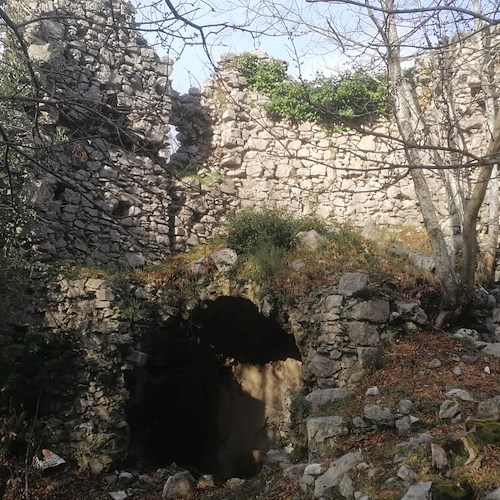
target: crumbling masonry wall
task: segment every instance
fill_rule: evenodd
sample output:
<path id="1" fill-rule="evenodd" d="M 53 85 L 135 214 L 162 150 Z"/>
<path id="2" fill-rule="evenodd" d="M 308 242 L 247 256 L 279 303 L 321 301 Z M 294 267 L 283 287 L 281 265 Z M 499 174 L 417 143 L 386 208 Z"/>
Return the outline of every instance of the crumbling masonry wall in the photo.
<path id="1" fill-rule="evenodd" d="M 185 179 L 192 189 L 182 188 L 187 193 L 186 202 L 179 214 L 177 225 L 187 228 L 188 244 L 204 241 L 224 228 L 220 226 L 229 212 L 247 209 L 280 208 L 298 216 L 311 215 L 330 221 L 350 221 L 361 227 L 395 227 L 408 226 L 423 229 L 423 222 L 412 182 L 407 167 L 402 146 L 396 139 L 398 134 L 394 124 L 379 120 L 369 127 L 370 132 L 362 134 L 354 131 L 332 132 L 312 123 L 293 124 L 286 121 L 276 122 L 267 117 L 264 108 L 268 98 L 250 89 L 246 81 L 233 67 L 234 53 L 221 58 L 217 73 L 206 84 L 203 91 L 205 105 L 211 112 L 213 123 L 212 157 L 198 170 L 198 177 Z M 447 51 L 417 60 L 414 71 L 416 98 L 427 127 L 437 146 L 464 150 L 472 155 L 466 161 L 486 153 L 488 142 L 488 126 L 485 119 L 484 102 L 479 76 L 483 72 L 479 36 L 451 39 Z M 452 232 L 444 182 L 456 182 L 466 200 L 475 184 L 470 170 L 466 169 L 453 181 L 453 169 L 448 176 L 443 170 L 428 168 L 426 172 L 429 187 L 441 222 L 446 234 Z M 500 87 L 500 31 L 494 29 L 488 41 L 491 58 L 489 75 L 492 92 Z M 481 212 L 480 226 L 484 232 L 488 220 L 487 201 Z M 437 163 L 430 150 L 426 160 L 429 167 Z M 460 154 L 451 155 L 451 163 L 460 161 Z M 267 59 L 266 53 L 254 52 L 258 58 Z"/>
<path id="2" fill-rule="evenodd" d="M 32 0 L 18 4 L 17 19 L 31 20 L 22 30 L 29 57 L 37 76 L 38 98 L 42 100 L 33 144 L 48 152 L 41 160 L 29 165 L 29 179 L 25 184 L 23 199 L 25 206 L 33 208 L 40 217 L 23 228 L 21 235 L 37 250 L 49 257 L 92 264 L 137 266 L 156 260 L 169 253 L 173 230 L 168 224 L 172 196 L 170 191 L 171 179 L 168 174 L 169 128 L 171 93 L 168 77 L 171 70 L 171 60 L 159 58 L 135 27 L 133 9 L 130 3 L 118 0 L 56 1 Z"/>
<path id="3" fill-rule="evenodd" d="M 19 15 L 23 20 L 46 14 L 54 18 L 28 24 L 22 31 L 42 87 L 39 141 L 50 145 L 51 154 L 30 168 L 30 178 L 24 189 L 24 202 L 41 217 L 22 228 L 21 234 L 42 257 L 112 267 L 127 265 L 133 267 L 157 262 L 173 251 L 181 251 L 223 232 L 228 215 L 244 209 L 281 208 L 295 215 L 312 215 L 330 221 L 350 221 L 362 227 L 422 227 L 422 219 L 400 145 L 386 136 L 394 134 L 394 126 L 382 120 L 372 124 L 370 134 L 347 131 L 331 132 L 311 123 L 274 122 L 267 117 L 263 107 L 268 98 L 249 89 L 245 79 L 232 66 L 234 54 L 223 57 L 215 74 L 201 90 L 191 89 L 187 95 L 178 95 L 169 84 L 170 60 L 159 58 L 135 28 L 132 5 L 121 0 L 57 1 L 32 0 L 23 4 Z M 477 37 L 469 37 L 462 43 L 453 43 L 444 57 L 419 59 L 415 65 L 416 92 L 428 126 L 442 144 L 449 140 L 480 156 L 485 150 L 486 127 L 478 77 Z M 444 230 L 451 232 L 442 172 L 428 170 L 428 181 Z M 489 44 L 493 55 L 490 85 L 498 89 L 498 31 L 494 31 Z M 456 129 L 451 130 L 445 118 L 450 98 L 454 104 Z M 176 126 L 180 146 L 175 152 L 171 151 L 169 125 Z M 466 173 L 461 181 L 466 197 L 475 183 Z M 444 89 L 442 83 L 443 72 L 454 85 Z M 482 222 L 487 220 L 487 204 L 481 213 Z"/>
<path id="4" fill-rule="evenodd" d="M 139 382 L 144 369 L 152 364 L 145 350 L 154 330 L 164 340 L 170 334 L 178 338 L 181 332 L 173 330 L 175 318 L 196 319 L 193 313 L 222 298 L 247 301 L 255 305 L 255 315 L 275 319 L 282 331 L 298 349 L 302 362 L 295 356 L 269 363 L 269 345 L 257 342 L 255 336 L 249 340 L 261 361 L 227 359 L 234 378 L 232 385 L 263 406 L 263 430 L 269 438 L 289 438 L 289 411 L 291 399 L 304 397 L 314 409 L 340 393 L 348 395 L 349 389 L 376 362 L 382 346 L 404 329 L 427 323 L 427 317 L 418 305 L 393 302 L 378 292 L 365 274 L 349 273 L 336 282 L 316 290 L 294 303 L 283 305 L 277 311 L 269 304 L 269 297 L 260 297 L 258 284 L 235 282 L 225 273 L 216 273 L 198 280 L 196 290 L 182 290 L 174 286 L 129 284 L 94 278 L 55 278 L 48 273 L 39 276 L 36 306 L 43 319 L 38 325 L 38 334 L 57 339 L 71 339 L 73 361 L 78 370 L 64 375 L 64 391 L 56 395 L 59 401 L 48 401 L 45 394 L 40 404 L 45 409 L 38 422 L 43 431 L 43 446 L 48 446 L 95 474 L 114 467 L 132 454 L 131 421 L 126 409 L 136 402 L 142 411 L 153 411 L 147 418 L 158 420 L 158 405 L 144 409 L 139 393 L 126 381 L 135 373 Z M 215 441 L 210 452 L 219 460 L 234 456 L 233 443 Z M 231 417 L 231 406 L 226 408 L 225 403 L 233 401 L 226 385 L 220 385 L 222 399 L 218 403 L 225 419 Z M 163 401 L 172 413 L 182 402 L 168 398 Z M 180 362 L 175 379 L 179 384 L 185 375 L 185 365 Z M 234 342 L 234 332 L 226 329 L 227 342 Z M 167 355 L 167 343 L 153 353 Z M 180 432 L 173 426 L 162 430 L 164 434 Z M 147 432 L 146 419 L 138 423 L 142 432 Z M 165 393 L 158 393 L 154 398 L 165 399 Z M 193 392 L 193 401 L 199 397 Z M 192 356 L 190 350 L 183 355 Z"/>

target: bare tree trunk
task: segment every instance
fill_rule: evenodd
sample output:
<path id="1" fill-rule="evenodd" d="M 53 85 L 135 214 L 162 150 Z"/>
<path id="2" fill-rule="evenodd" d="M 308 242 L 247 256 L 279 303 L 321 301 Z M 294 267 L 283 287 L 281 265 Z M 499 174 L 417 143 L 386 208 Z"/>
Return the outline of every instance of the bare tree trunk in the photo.
<path id="1" fill-rule="evenodd" d="M 499 182 L 498 178 L 499 172 L 497 164 L 492 171 L 492 177 L 490 181 L 489 196 L 489 207 L 488 230 L 488 240 L 485 259 L 485 269 L 486 277 L 489 283 L 493 283 L 495 280 L 496 262 L 496 255 L 498 247 L 500 231 L 499 219 L 500 213 Z"/>
<path id="2" fill-rule="evenodd" d="M 497 113 L 491 132 L 492 139 L 490 143 L 486 156 L 492 163 L 482 167 L 470 199 L 465 208 L 463 229 L 464 235 L 464 264 L 462 274 L 462 278 L 467 288 L 471 290 L 474 286 L 475 269 L 477 265 L 478 253 L 477 228 L 476 226 L 479 210 L 485 198 L 493 167 L 493 160 L 497 157 L 500 152 L 500 109 Z"/>
<path id="3" fill-rule="evenodd" d="M 443 168 L 439 170 L 447 195 L 450 228 L 451 232 L 451 256 L 456 272 L 461 269 L 463 258 L 463 242 L 462 225 L 465 203 L 464 188 L 462 180 L 462 169 L 456 167 L 462 163 L 463 156 L 458 153 L 452 153 L 445 156 L 436 148 L 434 155 L 436 165 Z M 450 58 L 450 47 L 443 47 L 439 52 L 439 64 L 441 96 L 435 99 L 435 103 L 442 116 L 441 130 L 436 130 L 435 136 L 439 139 L 433 141 L 436 145 L 440 143 L 457 150 L 466 151 L 465 141 L 458 127 L 459 121 L 454 102 L 454 88 L 452 83 L 455 72 L 455 56 L 453 48 Z M 455 168 L 446 168 L 452 166 Z"/>
<path id="4" fill-rule="evenodd" d="M 500 134 L 500 131 L 495 123 L 497 111 L 494 90 L 491 83 L 494 79 L 491 56 L 491 33 L 490 29 L 483 29 L 481 41 L 482 43 L 482 59 L 480 63 L 481 70 L 481 87 L 485 97 L 485 103 L 486 133 L 490 143 L 494 142 L 495 134 Z M 486 280 L 490 283 L 494 281 L 495 274 L 496 254 L 498 246 L 500 205 L 499 196 L 498 165 L 493 166 L 489 189 L 488 239 L 486 248 L 485 267 Z M 480 12 L 480 6 L 478 0 L 474 0 L 473 5 L 476 12 Z M 477 29 L 483 28 L 484 23 L 480 21 L 476 22 Z"/>
<path id="5" fill-rule="evenodd" d="M 442 229 L 439 223 L 435 208 L 426 178 L 422 170 L 416 166 L 424 164 L 423 152 L 418 148 L 417 137 L 421 131 L 423 123 L 412 93 L 409 83 L 403 78 L 401 65 L 400 42 L 393 13 L 394 7 L 394 0 L 381 0 L 381 5 L 385 12 L 385 23 L 381 34 L 385 41 L 388 51 L 387 62 L 392 95 L 394 100 L 396 119 L 400 133 L 405 145 L 405 152 L 428 236 L 432 247 L 436 266 L 436 271 L 441 287 L 441 312 L 436 321 L 436 326 L 441 327 L 445 322 L 448 316 L 460 307 L 460 281 L 454 268 L 453 261 L 450 256 Z"/>

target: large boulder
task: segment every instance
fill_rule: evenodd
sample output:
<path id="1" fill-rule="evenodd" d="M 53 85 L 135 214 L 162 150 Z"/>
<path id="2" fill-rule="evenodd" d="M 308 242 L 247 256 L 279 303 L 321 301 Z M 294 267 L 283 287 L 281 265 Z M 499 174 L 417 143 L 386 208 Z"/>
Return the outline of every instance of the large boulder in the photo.
<path id="1" fill-rule="evenodd" d="M 315 390 L 310 393 L 306 396 L 306 400 L 310 403 L 313 411 L 314 412 L 321 407 L 344 400 L 351 395 L 351 392 L 347 389 L 343 387 L 339 387 L 337 388 L 328 388 Z"/>
<path id="2" fill-rule="evenodd" d="M 342 416 L 328 416 L 324 417 L 311 417 L 306 420 L 306 424 L 308 440 L 309 444 L 321 443 L 334 437 L 347 435 L 348 433 L 347 423 Z"/>

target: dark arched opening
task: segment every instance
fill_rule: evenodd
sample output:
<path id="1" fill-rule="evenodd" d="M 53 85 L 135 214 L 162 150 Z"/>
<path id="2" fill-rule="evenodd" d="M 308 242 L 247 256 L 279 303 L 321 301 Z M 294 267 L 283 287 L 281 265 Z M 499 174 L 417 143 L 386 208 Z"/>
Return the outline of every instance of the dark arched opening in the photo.
<path id="1" fill-rule="evenodd" d="M 300 355 L 293 338 L 282 329 L 275 319 L 262 316 L 253 303 L 245 299 L 230 297 L 223 297 L 203 304 L 192 312 L 187 320 L 178 318 L 143 336 L 142 348 L 149 356 L 145 367 L 135 370 L 128 378 L 128 387 L 131 393 L 128 410 L 128 418 L 131 434 L 130 454 L 132 459 L 150 466 L 164 466 L 174 462 L 179 465 L 223 477 L 249 477 L 257 472 L 262 457 L 269 448 L 270 439 L 281 436 L 286 431 L 289 396 L 300 385 Z"/>

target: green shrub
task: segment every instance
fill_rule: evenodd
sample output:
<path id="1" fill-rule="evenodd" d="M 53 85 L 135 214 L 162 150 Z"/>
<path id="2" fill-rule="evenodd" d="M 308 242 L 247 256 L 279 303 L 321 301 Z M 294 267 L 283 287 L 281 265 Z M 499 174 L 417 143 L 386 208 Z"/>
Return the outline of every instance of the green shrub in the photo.
<path id="1" fill-rule="evenodd" d="M 259 278 L 263 279 L 278 275 L 284 271 L 287 267 L 289 252 L 287 249 L 278 247 L 271 244 L 263 243 L 255 249 L 252 255 L 254 263 L 258 270 Z"/>
<path id="2" fill-rule="evenodd" d="M 250 87 L 268 96 L 270 100 L 265 106 L 267 114 L 275 120 L 286 119 L 296 122 L 312 121 L 328 127 L 343 125 L 358 125 L 373 119 L 377 116 L 388 112 L 388 101 L 384 76 L 370 74 L 364 71 L 348 72 L 330 78 L 319 77 L 311 81 L 296 81 L 287 76 L 285 67 L 281 61 L 261 59 L 247 52 L 234 59 L 234 66 L 247 80 Z"/>
<path id="3" fill-rule="evenodd" d="M 338 245 L 351 249 L 359 249 L 363 247 L 366 243 L 365 239 L 362 235 L 361 230 L 353 225 L 349 220 L 345 222 L 339 223 L 335 224 L 335 225 L 331 231 L 331 239 Z"/>
<path id="4" fill-rule="evenodd" d="M 267 252 L 276 252 L 276 248 L 282 251 L 290 251 L 294 246 L 296 232 L 313 229 L 323 234 L 328 233 L 328 228 L 324 223 L 311 217 L 295 218 L 279 210 L 265 210 L 261 212 L 246 211 L 239 213 L 230 220 L 229 229 L 226 243 L 237 252 L 241 254 L 251 255 L 260 254 Z"/>
<path id="5" fill-rule="evenodd" d="M 258 91 L 268 95 L 273 92 L 281 84 L 288 78 L 286 72 L 286 66 L 280 61 L 274 60 L 260 59 L 256 56 L 250 53 L 243 53 L 235 58 L 234 63 L 234 68 L 244 76 L 251 87 Z"/>
<path id="6" fill-rule="evenodd" d="M 227 238 L 227 244 L 237 252 L 243 254 L 252 254 L 264 246 L 277 248 L 288 250 L 293 247 L 293 241 L 295 234 L 295 226 L 292 219 L 284 213 L 279 211 L 270 211 L 256 212 L 248 211 L 236 215 L 230 222 L 229 230 Z"/>

